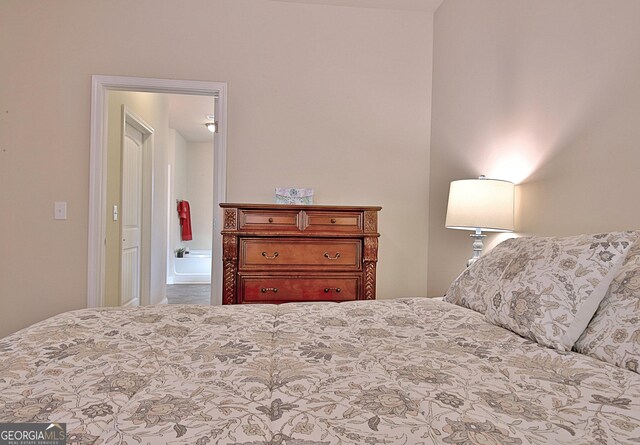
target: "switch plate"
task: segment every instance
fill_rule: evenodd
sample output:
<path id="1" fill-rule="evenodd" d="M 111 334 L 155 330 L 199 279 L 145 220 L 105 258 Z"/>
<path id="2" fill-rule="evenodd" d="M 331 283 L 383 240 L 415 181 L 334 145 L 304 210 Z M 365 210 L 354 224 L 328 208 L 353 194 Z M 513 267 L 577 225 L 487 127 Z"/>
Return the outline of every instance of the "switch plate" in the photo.
<path id="1" fill-rule="evenodd" d="M 54 219 L 57 220 L 66 220 L 67 218 L 67 202 L 55 202 L 54 205 Z"/>

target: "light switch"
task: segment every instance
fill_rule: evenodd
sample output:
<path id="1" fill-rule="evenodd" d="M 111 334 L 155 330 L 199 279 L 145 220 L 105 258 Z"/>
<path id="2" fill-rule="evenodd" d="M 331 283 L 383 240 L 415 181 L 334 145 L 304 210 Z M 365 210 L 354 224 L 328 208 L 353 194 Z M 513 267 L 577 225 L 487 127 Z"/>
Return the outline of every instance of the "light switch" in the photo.
<path id="1" fill-rule="evenodd" d="M 54 219 L 57 220 L 66 220 L 67 218 L 67 202 L 55 202 L 54 205 Z"/>

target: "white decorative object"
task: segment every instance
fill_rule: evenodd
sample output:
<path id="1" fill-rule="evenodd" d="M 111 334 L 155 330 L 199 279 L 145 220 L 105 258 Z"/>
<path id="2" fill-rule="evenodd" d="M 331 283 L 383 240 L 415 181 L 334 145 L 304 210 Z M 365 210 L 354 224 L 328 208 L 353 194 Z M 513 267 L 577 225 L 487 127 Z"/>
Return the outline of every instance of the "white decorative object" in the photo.
<path id="1" fill-rule="evenodd" d="M 313 198 L 314 190 L 310 188 L 275 188 L 275 200 L 276 204 L 298 204 L 313 205 Z"/>

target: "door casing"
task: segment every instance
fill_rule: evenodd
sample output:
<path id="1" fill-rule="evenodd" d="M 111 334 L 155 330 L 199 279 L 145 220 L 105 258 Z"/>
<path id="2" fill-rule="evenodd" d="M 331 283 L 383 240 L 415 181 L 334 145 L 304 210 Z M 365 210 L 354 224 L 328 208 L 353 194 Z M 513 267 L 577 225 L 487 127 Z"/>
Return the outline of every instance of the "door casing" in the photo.
<path id="1" fill-rule="evenodd" d="M 190 94 L 217 97 L 215 114 L 218 125 L 218 133 L 214 141 L 214 179 L 213 183 L 214 209 L 212 260 L 211 304 L 221 304 L 222 261 L 222 241 L 220 236 L 215 236 L 220 229 L 221 216 L 218 205 L 226 200 L 227 112 L 227 82 L 213 82 L 93 75 L 92 80 L 89 209 L 87 297 L 87 307 L 100 307 L 104 305 L 105 275 L 105 249 L 107 208 L 106 203 L 107 159 L 107 142 L 108 92 L 111 90 L 177 94 Z"/>

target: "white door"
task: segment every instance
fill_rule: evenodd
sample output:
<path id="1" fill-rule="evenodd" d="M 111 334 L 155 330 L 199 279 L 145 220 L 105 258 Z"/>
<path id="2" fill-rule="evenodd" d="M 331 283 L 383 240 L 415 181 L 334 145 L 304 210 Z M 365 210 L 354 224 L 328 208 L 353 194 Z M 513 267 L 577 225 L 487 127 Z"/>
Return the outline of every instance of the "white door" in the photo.
<path id="1" fill-rule="evenodd" d="M 143 152 L 143 134 L 127 122 L 125 129 L 122 151 L 122 199 L 120 212 L 122 233 L 121 272 L 121 281 L 120 304 L 126 306 L 138 306 L 140 302 L 141 240 L 142 212 L 142 182 Z"/>

